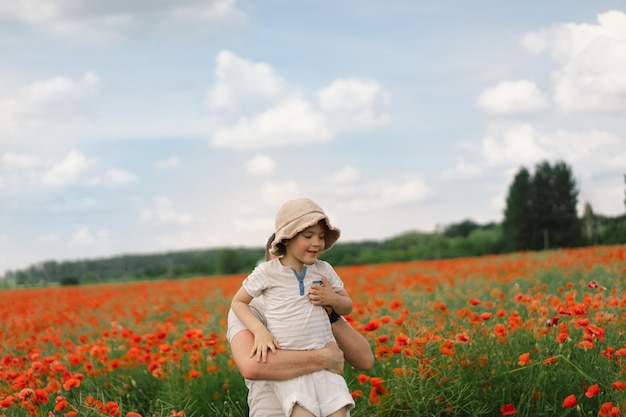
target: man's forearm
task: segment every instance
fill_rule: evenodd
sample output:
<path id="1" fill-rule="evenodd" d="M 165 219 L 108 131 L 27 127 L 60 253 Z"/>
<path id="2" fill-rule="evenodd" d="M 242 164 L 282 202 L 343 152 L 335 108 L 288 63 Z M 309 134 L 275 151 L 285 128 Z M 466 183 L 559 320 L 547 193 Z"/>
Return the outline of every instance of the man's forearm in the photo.
<path id="1" fill-rule="evenodd" d="M 374 363 L 374 356 L 370 345 L 367 339 L 357 331 L 343 318 L 339 318 L 332 325 L 333 334 L 338 344 L 340 349 L 344 352 L 345 360 L 356 369 L 365 371 L 370 369 Z"/>
<path id="2" fill-rule="evenodd" d="M 243 377 L 252 380 L 286 380 L 317 371 L 332 368 L 331 370 L 336 371 L 343 368 L 343 355 L 335 345 L 337 353 L 326 349 L 301 351 L 281 350 L 268 354 L 267 362 L 258 362 L 255 357 L 249 358 L 250 347 L 254 340 L 253 334 L 246 330 L 238 333 L 232 340 L 231 347 L 233 358 Z"/>

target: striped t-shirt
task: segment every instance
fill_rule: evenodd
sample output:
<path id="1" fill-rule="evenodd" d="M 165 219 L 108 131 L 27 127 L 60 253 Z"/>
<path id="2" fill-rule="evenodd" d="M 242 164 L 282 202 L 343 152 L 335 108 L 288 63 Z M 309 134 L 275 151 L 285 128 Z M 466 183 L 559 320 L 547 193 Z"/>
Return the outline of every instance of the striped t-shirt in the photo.
<path id="1" fill-rule="evenodd" d="M 279 258 L 259 264 L 250 275 L 243 281 L 243 287 L 253 297 L 263 296 L 265 304 L 265 315 L 268 329 L 277 340 L 279 345 L 282 349 L 299 350 L 320 349 L 334 339 L 326 310 L 321 306 L 316 306 L 311 303 L 308 296 L 309 289 L 314 282 L 320 282 L 322 276 L 326 278 L 335 292 L 344 289 L 342 281 L 329 263 L 319 260 L 310 265 L 304 265 L 300 277 L 292 268 L 281 265 Z"/>

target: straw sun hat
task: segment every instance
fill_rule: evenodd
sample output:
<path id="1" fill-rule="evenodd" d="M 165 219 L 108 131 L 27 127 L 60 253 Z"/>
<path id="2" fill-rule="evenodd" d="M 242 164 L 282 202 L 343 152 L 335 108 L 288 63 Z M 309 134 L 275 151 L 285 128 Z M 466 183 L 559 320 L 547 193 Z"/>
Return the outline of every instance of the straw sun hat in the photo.
<path id="1" fill-rule="evenodd" d="M 326 225 L 325 244 L 325 250 L 330 249 L 338 239 L 340 235 L 340 231 L 337 227 L 332 226 L 327 216 L 319 205 L 307 198 L 299 198 L 287 202 L 281 207 L 276 216 L 275 223 L 275 231 L 269 252 L 275 256 L 281 256 L 285 254 L 285 247 L 282 242 L 292 238 L 305 229 L 318 223 L 323 219 Z"/>

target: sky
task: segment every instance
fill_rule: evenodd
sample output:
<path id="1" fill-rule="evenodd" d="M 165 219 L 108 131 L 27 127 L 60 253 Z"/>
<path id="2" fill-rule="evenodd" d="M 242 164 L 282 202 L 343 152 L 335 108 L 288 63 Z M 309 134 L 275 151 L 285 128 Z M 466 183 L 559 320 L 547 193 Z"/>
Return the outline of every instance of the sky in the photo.
<path id="1" fill-rule="evenodd" d="M 48 260 L 68 260 L 222 247 L 262 247 L 274 227 L 274 216 L 285 200 L 307 196 L 321 205 L 342 233 L 339 243 L 386 239 L 408 231 L 433 232 L 467 219 L 480 223 L 502 222 L 507 192 L 516 173 L 523 167 L 532 171 L 539 162 L 566 162 L 571 168 L 579 190 L 579 212 L 588 201 L 596 214 L 623 215 L 626 166 L 626 6 L 622 0 L 476 1 L 236 0 L 54 0 L 17 0 L 0 3 L 0 274 Z"/>

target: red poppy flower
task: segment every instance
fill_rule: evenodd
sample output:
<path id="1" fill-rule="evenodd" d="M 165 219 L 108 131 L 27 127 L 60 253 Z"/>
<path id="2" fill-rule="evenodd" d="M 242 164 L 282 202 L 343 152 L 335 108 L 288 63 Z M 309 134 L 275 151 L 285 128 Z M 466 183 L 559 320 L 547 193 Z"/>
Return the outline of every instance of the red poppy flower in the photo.
<path id="1" fill-rule="evenodd" d="M 56 404 L 54 408 L 57 411 L 61 411 L 68 407 L 68 402 L 66 398 L 62 396 L 58 396 L 55 398 L 55 402 Z"/>
<path id="2" fill-rule="evenodd" d="M 460 333 L 456 335 L 455 338 L 458 343 L 469 343 L 470 340 L 466 333 Z"/>
<path id="3" fill-rule="evenodd" d="M 588 388 L 585 394 L 588 398 L 591 398 L 600 393 L 600 389 L 597 383 Z"/>
<path id="4" fill-rule="evenodd" d="M 555 363 L 558 361 L 558 357 L 552 356 L 551 356 L 547 358 L 543 361 L 544 366 L 545 365 L 550 365 Z"/>
<path id="5" fill-rule="evenodd" d="M 547 320 L 546 323 L 549 326 L 553 326 L 557 325 L 561 317 L 555 316 Z"/>
<path id="6" fill-rule="evenodd" d="M 363 384 L 369 380 L 371 378 L 367 375 L 363 374 L 359 374 L 357 377 L 357 381 L 358 380 L 360 384 Z"/>
<path id="7" fill-rule="evenodd" d="M 494 328 L 494 332 L 496 336 L 501 337 L 503 337 L 507 335 L 507 330 L 505 326 L 501 324 L 497 324 Z"/>
<path id="8" fill-rule="evenodd" d="M 369 323 L 365 325 L 364 330 L 367 331 L 373 331 L 379 328 L 379 324 L 378 320 L 374 318 Z"/>
<path id="9" fill-rule="evenodd" d="M 602 404 L 599 411 L 598 410 L 598 415 L 601 417 L 620 417 L 622 416 L 620 408 L 613 405 L 612 402 L 607 402 Z"/>
<path id="10" fill-rule="evenodd" d="M 406 335 L 404 334 L 400 334 L 396 336 L 395 340 L 397 345 L 404 346 L 408 345 L 409 339 L 410 338 Z"/>
<path id="11" fill-rule="evenodd" d="M 512 404 L 505 404 L 500 407 L 501 415 L 504 416 L 514 415 L 518 412 Z"/>
<path id="12" fill-rule="evenodd" d="M 620 381 L 616 381 L 611 384 L 612 387 L 616 389 L 621 391 L 622 390 L 625 388 L 626 388 L 626 382 Z"/>
<path id="13" fill-rule="evenodd" d="M 575 406 L 577 403 L 576 396 L 573 394 L 571 394 L 564 399 L 562 406 L 566 408 L 570 408 Z"/>
<path id="14" fill-rule="evenodd" d="M 471 298 L 468 303 L 472 306 L 480 305 L 481 303 L 481 301 L 477 299 L 473 298 Z"/>
<path id="15" fill-rule="evenodd" d="M 523 366 L 531 362 L 530 357 L 530 353 L 527 352 L 520 355 L 519 358 L 518 364 L 521 366 Z"/>

